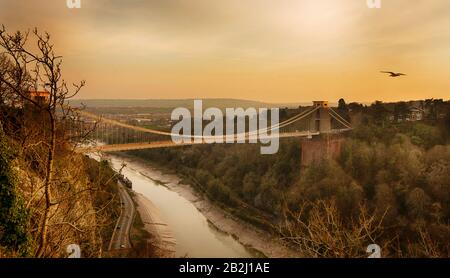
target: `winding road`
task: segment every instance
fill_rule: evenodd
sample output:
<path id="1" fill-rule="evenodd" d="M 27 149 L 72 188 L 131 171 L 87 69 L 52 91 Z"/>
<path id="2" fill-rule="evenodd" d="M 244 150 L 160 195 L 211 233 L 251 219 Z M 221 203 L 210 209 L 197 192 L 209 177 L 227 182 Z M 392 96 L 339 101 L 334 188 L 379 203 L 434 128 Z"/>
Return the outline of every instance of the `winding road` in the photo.
<path id="1" fill-rule="evenodd" d="M 123 184 L 119 181 L 118 186 L 121 203 L 121 214 L 116 224 L 109 246 L 109 250 L 128 249 L 132 247 L 130 241 L 130 232 L 131 226 L 133 222 L 136 211 L 135 206 L 127 190 Z"/>

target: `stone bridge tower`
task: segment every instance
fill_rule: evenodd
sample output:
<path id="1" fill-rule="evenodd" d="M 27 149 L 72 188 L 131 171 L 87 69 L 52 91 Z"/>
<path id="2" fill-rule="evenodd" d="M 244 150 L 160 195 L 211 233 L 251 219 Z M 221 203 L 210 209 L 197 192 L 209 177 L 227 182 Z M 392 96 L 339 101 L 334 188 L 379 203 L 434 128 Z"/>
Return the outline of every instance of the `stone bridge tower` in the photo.
<path id="1" fill-rule="evenodd" d="M 302 140 L 301 145 L 301 166 L 308 166 L 312 164 L 317 163 L 324 159 L 335 159 L 340 153 L 342 144 L 344 139 L 337 135 L 332 134 L 331 118 L 330 114 L 328 101 L 313 101 L 313 108 L 320 107 L 317 111 L 313 113 L 310 119 L 310 132 L 320 132 L 321 136 L 315 136 L 309 140 Z"/>
<path id="2" fill-rule="evenodd" d="M 315 101 L 314 100 L 313 105 L 314 108 L 319 107 L 317 111 L 312 114 L 310 121 L 310 131 L 312 132 L 329 133 L 331 132 L 331 117 L 329 113 L 329 105 L 328 101 Z"/>

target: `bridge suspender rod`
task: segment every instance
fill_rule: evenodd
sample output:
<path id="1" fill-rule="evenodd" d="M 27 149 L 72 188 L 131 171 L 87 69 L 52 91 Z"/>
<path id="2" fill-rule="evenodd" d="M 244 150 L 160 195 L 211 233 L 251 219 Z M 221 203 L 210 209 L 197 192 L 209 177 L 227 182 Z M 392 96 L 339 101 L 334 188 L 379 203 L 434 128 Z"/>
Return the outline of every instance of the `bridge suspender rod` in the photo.
<path id="1" fill-rule="evenodd" d="M 334 110 L 335 109 L 330 108 L 330 110 L 333 114 L 341 119 L 341 121 L 342 121 L 347 124 L 345 125 L 350 128 L 351 128 L 351 124 Z"/>
<path id="2" fill-rule="evenodd" d="M 275 129 L 279 129 L 283 127 L 287 126 L 295 122 L 299 121 L 308 116 L 320 108 L 316 108 L 314 109 L 308 110 L 289 119 L 276 125 L 274 125 L 270 127 L 246 133 L 248 135 L 256 135 L 256 134 L 269 131 L 269 130 L 272 131 Z"/>
<path id="3" fill-rule="evenodd" d="M 316 107 L 316 108 L 309 110 L 303 114 L 300 114 L 279 124 L 277 128 L 277 125 L 275 125 L 275 127 L 270 129 L 278 129 L 287 126 L 291 124 L 299 121 L 310 115 L 319 109 L 321 107 Z"/>
<path id="4" fill-rule="evenodd" d="M 331 118 L 332 117 L 346 127 L 350 129 L 351 129 L 351 126 L 348 125 L 337 117 L 332 113 L 330 113 Z"/>

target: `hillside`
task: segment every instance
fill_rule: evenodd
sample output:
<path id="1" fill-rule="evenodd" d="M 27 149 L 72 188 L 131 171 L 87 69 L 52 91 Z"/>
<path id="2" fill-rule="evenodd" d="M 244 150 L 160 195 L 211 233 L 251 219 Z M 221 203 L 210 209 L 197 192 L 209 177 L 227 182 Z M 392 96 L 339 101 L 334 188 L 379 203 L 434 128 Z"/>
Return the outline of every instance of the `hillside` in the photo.
<path id="1" fill-rule="evenodd" d="M 120 205 L 117 193 L 117 178 L 114 171 L 106 163 L 99 163 L 80 154 L 75 153 L 70 149 L 61 144 L 57 149 L 54 159 L 54 177 L 50 183 L 51 201 L 47 226 L 47 238 L 41 257 L 65 257 L 69 255 L 66 251 L 67 246 L 74 244 L 80 245 L 83 257 L 103 257 L 114 228 L 115 220 L 120 212 Z M 6 122 L 0 122 L 0 151 L 2 158 L 0 162 L 1 170 L 0 176 L 1 182 L 0 200 L 1 204 L 0 221 L 0 257 L 22 257 L 35 256 L 40 243 L 43 213 L 46 209 L 45 186 L 45 158 L 45 148 L 35 147 L 29 137 L 24 149 L 8 127 L 10 123 L 7 119 Z M 4 134 L 2 126 L 7 126 Z"/>

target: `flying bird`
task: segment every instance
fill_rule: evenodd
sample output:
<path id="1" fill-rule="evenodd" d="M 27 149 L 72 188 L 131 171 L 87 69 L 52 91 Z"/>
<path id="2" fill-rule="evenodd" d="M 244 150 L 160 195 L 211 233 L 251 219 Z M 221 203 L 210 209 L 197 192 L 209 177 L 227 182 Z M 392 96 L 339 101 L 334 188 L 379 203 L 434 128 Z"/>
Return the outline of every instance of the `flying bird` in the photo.
<path id="1" fill-rule="evenodd" d="M 390 75 L 390 77 L 397 78 L 395 77 L 406 76 L 406 74 L 401 73 L 397 73 L 389 71 L 381 71 L 381 73 L 385 73 Z"/>

